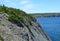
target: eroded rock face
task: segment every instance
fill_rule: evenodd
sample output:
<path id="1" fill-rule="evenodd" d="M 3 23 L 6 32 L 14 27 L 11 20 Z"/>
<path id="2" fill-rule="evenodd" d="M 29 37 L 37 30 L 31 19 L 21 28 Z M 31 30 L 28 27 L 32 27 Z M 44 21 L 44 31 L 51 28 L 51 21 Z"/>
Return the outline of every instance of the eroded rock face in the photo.
<path id="1" fill-rule="evenodd" d="M 12 23 L 7 20 L 7 17 L 5 13 L 1 13 L 0 16 L 0 37 L 1 35 L 4 40 L 5 41 L 51 41 L 45 34 L 42 29 L 40 25 L 39 25 L 35 19 L 31 19 L 31 23 L 30 24 L 22 23 L 21 21 L 21 23 L 24 27 L 17 26 L 17 25 Z"/>

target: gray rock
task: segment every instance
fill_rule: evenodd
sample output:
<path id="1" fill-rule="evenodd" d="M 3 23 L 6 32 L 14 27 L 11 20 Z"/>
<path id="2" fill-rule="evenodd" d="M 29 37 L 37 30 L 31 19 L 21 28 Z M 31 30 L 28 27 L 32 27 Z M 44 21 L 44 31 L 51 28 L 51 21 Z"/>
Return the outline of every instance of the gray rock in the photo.
<path id="1" fill-rule="evenodd" d="M 0 35 L 4 40 L 5 41 L 51 41 L 51 39 L 47 36 L 46 35 L 42 29 L 40 25 L 39 27 L 39 25 L 35 19 L 31 20 L 31 23 L 32 25 L 24 23 L 25 24 L 22 23 L 20 24 L 23 24 L 24 27 L 20 27 L 15 24 L 12 23 L 7 20 L 7 16 L 9 16 L 4 13 L 0 13 Z M 33 21 L 34 20 L 36 21 Z"/>

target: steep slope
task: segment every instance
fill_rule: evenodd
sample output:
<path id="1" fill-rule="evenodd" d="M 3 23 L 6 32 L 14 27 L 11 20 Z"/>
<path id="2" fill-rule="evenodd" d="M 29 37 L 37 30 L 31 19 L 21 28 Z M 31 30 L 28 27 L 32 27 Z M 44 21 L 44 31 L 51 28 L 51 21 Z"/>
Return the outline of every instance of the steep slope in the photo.
<path id="1" fill-rule="evenodd" d="M 43 30 L 42 30 L 41 26 L 37 23 L 36 19 L 30 15 L 26 14 L 25 12 L 22 11 L 20 12 L 20 9 L 18 13 L 17 9 L 13 9 L 13 8 L 6 8 L 6 9 L 4 9 L 5 11 L 2 10 L 3 12 L 0 12 L 0 35 L 2 37 L 2 41 L 52 41 L 47 37 Z M 6 10 L 6 9 L 8 9 Z M 11 12 L 13 12 L 11 13 Z M 17 13 L 16 13 L 17 12 Z M 23 13 L 22 12 L 23 12 Z"/>

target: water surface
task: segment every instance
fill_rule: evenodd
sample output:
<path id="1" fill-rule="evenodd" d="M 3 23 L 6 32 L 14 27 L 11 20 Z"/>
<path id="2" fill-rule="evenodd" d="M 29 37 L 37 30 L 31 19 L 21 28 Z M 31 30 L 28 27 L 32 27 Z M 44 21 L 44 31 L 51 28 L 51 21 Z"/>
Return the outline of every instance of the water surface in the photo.
<path id="1" fill-rule="evenodd" d="M 60 17 L 44 17 L 40 18 L 42 17 L 38 17 L 36 18 L 39 23 L 42 27 L 46 34 L 50 37 L 52 41 L 60 41 Z"/>

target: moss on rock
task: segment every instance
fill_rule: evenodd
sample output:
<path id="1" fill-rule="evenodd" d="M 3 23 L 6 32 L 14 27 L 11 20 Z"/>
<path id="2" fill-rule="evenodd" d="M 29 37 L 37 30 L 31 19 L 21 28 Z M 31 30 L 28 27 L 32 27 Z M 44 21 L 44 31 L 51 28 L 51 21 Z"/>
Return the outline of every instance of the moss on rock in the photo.
<path id="1" fill-rule="evenodd" d="M 3 39 L 0 35 L 0 41 L 3 41 Z"/>

